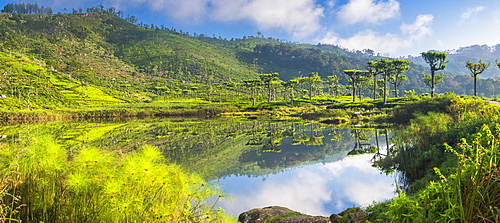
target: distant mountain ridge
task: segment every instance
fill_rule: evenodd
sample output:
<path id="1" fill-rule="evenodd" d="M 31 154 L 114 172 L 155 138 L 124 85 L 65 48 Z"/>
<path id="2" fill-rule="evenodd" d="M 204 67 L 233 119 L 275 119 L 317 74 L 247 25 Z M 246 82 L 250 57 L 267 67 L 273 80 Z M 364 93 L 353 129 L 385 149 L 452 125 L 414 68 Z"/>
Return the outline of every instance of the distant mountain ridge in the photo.
<path id="1" fill-rule="evenodd" d="M 467 61 L 474 63 L 478 63 L 479 60 L 482 60 L 482 62 L 491 64 L 492 65 L 481 74 L 481 78 L 495 78 L 500 76 L 500 69 L 495 65 L 495 60 L 500 60 L 500 44 L 494 46 L 482 45 L 473 45 L 464 47 L 454 50 L 449 50 L 445 51 L 448 55 L 448 65 L 445 70 L 446 73 L 452 73 L 457 75 L 461 75 L 470 76 L 470 72 L 465 66 Z M 425 61 L 420 57 L 414 57 L 409 59 L 413 61 L 413 62 L 421 65 L 426 66 Z"/>

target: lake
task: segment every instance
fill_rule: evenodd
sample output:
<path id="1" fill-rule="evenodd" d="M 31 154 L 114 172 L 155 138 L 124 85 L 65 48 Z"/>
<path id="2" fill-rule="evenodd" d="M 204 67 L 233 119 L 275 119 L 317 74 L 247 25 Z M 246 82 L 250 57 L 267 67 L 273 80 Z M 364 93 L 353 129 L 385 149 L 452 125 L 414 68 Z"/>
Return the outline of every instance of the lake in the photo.
<path id="1" fill-rule="evenodd" d="M 352 128 L 335 129 L 331 126 L 301 121 L 265 121 L 225 119 L 133 119 L 128 120 L 57 122 L 38 124 L 20 124 L 0 126 L 0 143 L 15 143 L 24 138 L 36 135 L 51 134 L 72 153 L 83 146 L 88 146 L 125 153 L 135 150 L 144 145 L 153 145 L 159 147 L 164 154 L 168 162 L 176 163 L 188 171 L 197 173 L 207 180 L 219 185 L 232 201 L 225 199 L 216 203 L 234 215 L 254 208 L 275 205 L 283 206 L 306 214 L 327 216 L 333 213 L 338 213 L 350 207 L 368 205 L 375 201 L 381 201 L 392 198 L 395 194 L 396 175 L 392 174 L 385 175 L 378 169 L 372 166 L 372 158 L 383 156 L 390 133 L 384 129 Z"/>

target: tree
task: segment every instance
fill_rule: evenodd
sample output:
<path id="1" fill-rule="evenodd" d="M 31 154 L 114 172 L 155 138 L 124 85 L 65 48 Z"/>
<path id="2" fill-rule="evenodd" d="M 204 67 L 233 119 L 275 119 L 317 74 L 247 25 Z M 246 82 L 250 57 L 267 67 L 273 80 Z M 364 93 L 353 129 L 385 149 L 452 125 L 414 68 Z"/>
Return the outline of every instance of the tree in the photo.
<path id="1" fill-rule="evenodd" d="M 320 87 L 316 86 L 317 84 L 322 82 L 321 78 L 318 73 L 319 72 L 311 72 L 308 77 L 305 77 L 305 81 L 309 84 L 309 99 L 311 102 L 312 98 L 313 91 L 319 88 Z"/>
<path id="2" fill-rule="evenodd" d="M 431 75 L 423 73 L 422 76 L 424 80 L 425 85 L 431 87 L 432 85 L 432 79 Z M 444 73 L 436 75 L 435 74 L 434 80 L 434 84 L 436 85 L 443 82 L 445 75 Z"/>
<path id="3" fill-rule="evenodd" d="M 280 81 L 278 77 L 279 75 L 279 73 L 273 73 L 269 74 L 260 74 L 259 76 L 261 81 L 266 85 L 268 93 L 268 103 L 270 103 L 274 98 L 274 93 L 276 85 L 278 85 Z"/>
<path id="4" fill-rule="evenodd" d="M 394 96 L 397 97 L 398 95 L 397 87 L 402 85 L 407 79 L 407 76 L 401 74 L 410 69 L 410 61 L 402 59 L 394 59 L 396 60 L 392 60 L 392 65 L 393 71 L 389 79 L 389 81 L 393 84 L 394 88 Z"/>
<path id="5" fill-rule="evenodd" d="M 378 73 L 383 74 L 383 93 L 384 103 L 387 103 L 387 95 L 388 87 L 387 85 L 389 76 L 393 71 L 393 64 L 390 59 L 383 58 L 378 60 L 373 64 L 375 69 L 375 73 Z M 374 87 L 376 87 L 376 83 L 374 83 Z M 376 82 L 375 79 L 374 82 Z"/>
<path id="6" fill-rule="evenodd" d="M 258 79 L 253 79 L 249 80 L 244 80 L 243 83 L 246 87 L 250 88 L 251 92 L 252 100 L 252 106 L 255 106 L 256 102 L 256 98 L 257 88 L 258 88 L 262 85 L 262 81 Z"/>
<path id="7" fill-rule="evenodd" d="M 435 92 L 435 85 L 437 84 L 435 78 L 435 72 L 440 70 L 444 70 L 446 67 L 447 63 L 446 58 L 447 60 L 447 54 L 444 52 L 426 51 L 428 52 L 422 52 L 421 55 L 425 62 L 429 64 L 431 71 L 431 75 L 430 79 L 431 79 L 430 83 L 431 91 L 431 97 L 433 97 Z M 443 77 L 444 79 L 444 74 Z"/>
<path id="8" fill-rule="evenodd" d="M 371 75 L 373 78 L 373 99 L 376 99 L 377 81 L 377 75 L 380 74 L 381 71 L 377 69 L 378 67 L 377 62 L 375 61 L 368 61 L 367 64 L 367 68 L 370 73 L 370 77 Z"/>
<path id="9" fill-rule="evenodd" d="M 330 80 L 327 83 L 329 84 L 330 94 L 331 97 L 331 89 L 333 89 L 333 96 L 337 96 L 339 86 L 338 84 L 341 79 L 340 77 L 336 75 L 326 77 Z"/>
<path id="10" fill-rule="evenodd" d="M 349 78 L 349 80 L 348 80 L 351 84 L 353 92 L 352 91 L 353 101 L 354 103 L 356 96 L 356 90 L 360 84 L 361 82 L 366 80 L 369 74 L 369 71 L 357 70 L 344 70 L 344 72 Z"/>
<path id="11" fill-rule="evenodd" d="M 299 81 L 297 79 L 293 79 L 288 82 L 284 84 L 285 91 L 288 92 L 288 95 L 290 99 L 290 102 L 293 106 L 293 100 L 295 96 L 294 94 L 295 90 L 295 86 L 299 84 Z"/>
<path id="12" fill-rule="evenodd" d="M 477 96 L 477 77 L 485 70 L 490 66 L 490 65 L 489 61 L 488 64 L 484 63 L 480 60 L 479 59 L 478 64 L 475 64 L 469 61 L 466 62 L 466 66 L 470 71 L 471 77 L 475 78 L 474 79 L 474 96 Z"/>

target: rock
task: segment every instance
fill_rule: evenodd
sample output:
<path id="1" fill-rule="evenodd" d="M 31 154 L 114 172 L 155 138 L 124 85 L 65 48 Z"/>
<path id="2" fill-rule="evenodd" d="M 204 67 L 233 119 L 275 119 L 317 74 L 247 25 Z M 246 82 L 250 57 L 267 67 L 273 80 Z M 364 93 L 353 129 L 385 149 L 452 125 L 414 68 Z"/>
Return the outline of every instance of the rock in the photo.
<path id="1" fill-rule="evenodd" d="M 271 218 L 284 217 L 292 213 L 294 213 L 295 212 L 287 208 L 278 206 L 269 206 L 271 207 L 259 208 L 253 209 L 246 212 L 240 214 L 238 218 L 238 221 L 244 223 L 261 223 Z"/>
<path id="2" fill-rule="evenodd" d="M 336 214 L 332 214 L 330 217 L 330 221 L 333 223 L 338 223 L 340 220 L 341 216 L 340 216 Z"/>
<path id="3" fill-rule="evenodd" d="M 278 206 L 269 206 L 271 207 L 259 208 L 253 209 L 240 214 L 237 221 L 244 223 L 263 223 L 268 220 L 273 219 L 275 223 L 327 223 L 350 222 L 358 223 L 365 222 L 365 218 L 368 213 L 364 212 L 360 207 L 349 208 L 338 214 L 333 214 L 329 217 L 318 216 L 302 215 L 294 215 L 299 212 L 297 212 L 287 208 Z"/>
<path id="4" fill-rule="evenodd" d="M 274 222 L 277 223 L 329 223 L 331 222 L 329 218 L 328 217 L 318 216 L 300 215 L 296 216 L 295 216 L 281 220 Z"/>
<path id="5" fill-rule="evenodd" d="M 245 212 L 239 215 L 238 221 L 244 223 L 262 223 L 269 219 L 273 219 L 285 218 L 275 221 L 275 223 L 329 223 L 330 219 L 327 217 L 318 216 L 302 215 L 298 215 L 286 218 L 286 217 L 298 212 L 296 212 L 287 208 L 278 206 L 271 206 L 269 207 L 252 209 L 252 210 Z"/>

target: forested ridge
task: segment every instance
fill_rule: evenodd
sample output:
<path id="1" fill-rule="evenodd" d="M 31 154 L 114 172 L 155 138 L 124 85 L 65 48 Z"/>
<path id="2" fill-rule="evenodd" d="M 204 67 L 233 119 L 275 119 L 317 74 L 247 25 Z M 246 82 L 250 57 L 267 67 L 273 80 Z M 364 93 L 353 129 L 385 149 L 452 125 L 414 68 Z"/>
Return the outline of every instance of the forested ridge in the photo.
<path id="1" fill-rule="evenodd" d="M 282 94 L 272 99 L 310 96 L 313 89 L 315 96 L 331 94 L 329 76 L 339 77 L 336 95 L 350 95 L 350 82 L 344 71 L 354 69 L 367 70 L 367 62 L 382 59 L 370 50 L 351 51 L 332 45 L 315 45 L 294 43 L 262 36 L 253 36 L 230 40 L 188 33 L 151 24 L 139 23 L 135 17 L 121 18 L 123 12 L 99 7 L 83 10 L 75 10 L 71 13 L 58 13 L 22 14 L 23 10 L 8 11 L 6 7 L 0 15 L 0 95 L 0 107 L 7 110 L 48 109 L 104 106 L 142 102 L 160 102 L 184 99 L 191 99 L 213 102 L 248 103 L 255 88 L 248 85 L 245 81 L 262 79 L 259 75 L 277 73 L 276 78 L 281 81 L 275 87 L 274 92 Z M 412 63 L 405 73 L 407 80 L 398 88 L 399 92 L 414 90 L 413 95 L 429 92 L 421 73 L 428 73 L 428 67 Z M 472 77 L 452 74 L 444 70 L 446 74 L 442 84 L 437 85 L 437 93 L 452 92 L 472 95 Z M 478 96 L 497 97 L 500 93 L 498 79 L 489 78 L 478 80 Z M 287 90 L 290 80 L 305 77 L 316 71 L 320 79 L 319 84 L 315 89 L 303 84 Z M 366 97 L 372 95 L 369 80 L 359 87 L 359 93 Z M 266 87 L 259 86 L 258 96 L 266 98 Z M 32 5 L 36 9 L 28 12 L 33 13 L 41 12 L 41 7 Z"/>

